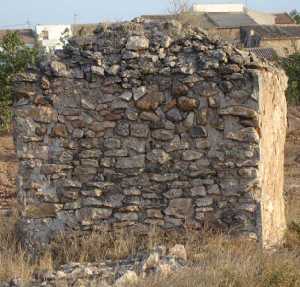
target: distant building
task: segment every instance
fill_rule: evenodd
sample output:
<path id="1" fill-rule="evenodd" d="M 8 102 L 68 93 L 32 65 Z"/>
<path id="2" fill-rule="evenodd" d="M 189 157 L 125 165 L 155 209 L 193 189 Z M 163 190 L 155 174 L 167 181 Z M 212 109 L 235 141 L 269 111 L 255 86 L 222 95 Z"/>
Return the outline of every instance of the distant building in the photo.
<path id="1" fill-rule="evenodd" d="M 300 52 L 300 25 L 296 25 L 293 19 L 286 13 L 279 13 L 275 14 L 256 11 L 249 9 L 242 4 L 197 4 L 192 6 L 192 10 L 175 18 L 184 23 L 190 23 L 191 25 L 199 27 L 207 31 L 210 35 L 219 37 L 235 45 L 240 48 L 244 48 L 251 49 L 257 56 L 272 59 L 278 56 L 285 57 L 296 52 Z M 173 15 L 147 15 L 142 17 L 146 19 L 158 21 L 172 19 L 176 17 Z"/>
<path id="2" fill-rule="evenodd" d="M 227 12 L 236 13 L 234 12 L 240 13 L 245 12 L 245 6 L 242 4 L 194 4 L 192 7 L 192 11 L 194 12 L 211 13 Z"/>
<path id="3" fill-rule="evenodd" d="M 297 52 L 300 52 L 300 25 L 258 25 L 260 26 L 241 27 L 241 40 L 245 48 L 273 48 L 280 57 L 286 57 Z"/>
<path id="4" fill-rule="evenodd" d="M 37 25 L 36 28 L 36 35 L 37 39 L 41 44 L 44 48 L 45 47 L 48 52 L 52 50 L 62 49 L 64 44 L 63 43 L 62 39 L 65 38 L 65 39 L 72 36 L 72 32 L 71 25 Z"/>

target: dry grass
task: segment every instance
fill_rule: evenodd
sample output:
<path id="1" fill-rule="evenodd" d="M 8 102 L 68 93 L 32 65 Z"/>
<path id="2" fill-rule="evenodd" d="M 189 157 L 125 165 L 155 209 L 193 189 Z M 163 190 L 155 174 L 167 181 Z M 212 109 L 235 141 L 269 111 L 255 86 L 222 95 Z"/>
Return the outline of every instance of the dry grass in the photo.
<path id="1" fill-rule="evenodd" d="M 12 278 L 19 278 L 23 281 L 28 281 L 36 271 L 51 270 L 66 262 L 93 262 L 105 259 L 120 259 L 135 254 L 139 251 L 151 250 L 155 246 L 163 244 L 169 247 L 177 243 L 185 244 L 188 253 L 189 261 L 193 264 L 193 268 L 188 268 L 168 278 L 151 278 L 139 285 L 143 287 L 163 287 L 167 286 L 178 287 L 278 287 L 295 287 L 300 286 L 300 226 L 293 225 L 287 236 L 287 244 L 281 249 L 272 253 L 262 253 L 256 243 L 240 239 L 231 239 L 223 234 L 211 234 L 207 232 L 203 235 L 190 230 L 186 230 L 180 234 L 176 233 L 153 230 L 146 235 L 138 235 L 133 232 L 120 232 L 116 234 L 102 233 L 94 233 L 79 237 L 75 235 L 70 237 L 62 236 L 54 242 L 44 256 L 37 262 L 32 262 L 18 242 L 15 230 L 15 219 L 5 220 L 0 225 L 0 281 L 6 281 Z"/>
<path id="2" fill-rule="evenodd" d="M 34 272 L 44 270 L 50 270 L 51 272 L 53 266 L 52 257 L 50 253 L 46 253 L 38 262 L 33 262 L 22 247 L 17 238 L 16 229 L 16 225 L 17 217 L 14 215 L 9 218 L 1 219 L 0 217 L 0 282 L 9 280 L 17 278 L 24 282 L 28 281 L 33 277 Z"/>

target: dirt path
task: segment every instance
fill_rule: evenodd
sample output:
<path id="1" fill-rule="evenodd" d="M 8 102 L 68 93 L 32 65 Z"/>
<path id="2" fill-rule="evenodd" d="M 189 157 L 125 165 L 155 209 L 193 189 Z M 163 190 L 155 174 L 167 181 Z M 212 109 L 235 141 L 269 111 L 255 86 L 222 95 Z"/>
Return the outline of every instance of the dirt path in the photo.
<path id="1" fill-rule="evenodd" d="M 15 180 L 18 166 L 16 158 L 15 151 L 12 138 L 10 135 L 0 135 L 0 215 L 5 215 L 10 210 L 10 206 L 13 204 L 16 197 L 16 182 Z"/>

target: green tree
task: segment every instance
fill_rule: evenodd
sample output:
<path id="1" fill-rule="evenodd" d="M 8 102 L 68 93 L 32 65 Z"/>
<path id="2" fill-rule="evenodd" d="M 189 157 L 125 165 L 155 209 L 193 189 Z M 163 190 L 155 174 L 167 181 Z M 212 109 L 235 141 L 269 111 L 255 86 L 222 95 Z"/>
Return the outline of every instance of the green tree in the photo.
<path id="1" fill-rule="evenodd" d="M 300 12 L 295 9 L 296 10 L 292 10 L 289 14 L 295 21 L 297 24 L 300 24 Z"/>
<path id="2" fill-rule="evenodd" d="M 13 102 L 11 90 L 12 82 L 15 76 L 19 73 L 23 71 L 30 65 L 35 63 L 37 59 L 38 54 L 38 50 L 35 48 L 28 48 L 20 38 L 17 32 L 13 31 L 9 31 L 4 37 L 0 44 L 0 131 L 4 131 L 10 129 L 11 115 L 11 107 Z"/>
<path id="3" fill-rule="evenodd" d="M 300 53 L 296 53 L 296 54 L 291 55 L 287 58 L 283 59 L 282 62 L 284 68 L 289 78 L 289 82 L 287 92 L 287 98 L 289 103 L 294 104 L 300 104 Z"/>

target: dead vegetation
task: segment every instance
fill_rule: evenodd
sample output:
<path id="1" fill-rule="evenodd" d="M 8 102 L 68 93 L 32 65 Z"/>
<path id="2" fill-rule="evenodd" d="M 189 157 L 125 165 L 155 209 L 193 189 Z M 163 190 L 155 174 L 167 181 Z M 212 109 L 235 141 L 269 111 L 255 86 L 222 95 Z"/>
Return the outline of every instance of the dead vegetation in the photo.
<path id="1" fill-rule="evenodd" d="M 209 232 L 200 234 L 188 229 L 180 234 L 170 232 L 166 233 L 154 229 L 146 235 L 138 235 L 132 232 L 121 231 L 115 234 L 107 233 L 93 233 L 80 237 L 75 235 L 70 237 L 62 236 L 52 244 L 42 258 L 37 262 L 33 262 L 20 245 L 15 229 L 16 217 L 0 221 L 0 282 L 9 280 L 13 278 L 19 278 L 24 282 L 29 281 L 36 272 L 55 269 L 62 264 L 69 262 L 95 262 L 107 259 L 121 259 L 133 255 L 142 250 L 150 250 L 155 246 L 161 245 L 172 246 L 176 243 L 185 244 L 189 261 L 193 266 L 166 278 L 152 278 L 140 283 L 140 287 L 162 287 L 166 286 L 179 287 L 208 287 L 212 286 L 229 287 L 293 287 L 300 286 L 300 226 L 293 225 L 287 235 L 287 242 L 285 246 L 275 252 L 261 252 L 259 247 L 255 242 L 239 239 L 232 239 L 223 234 L 213 234 Z"/>

